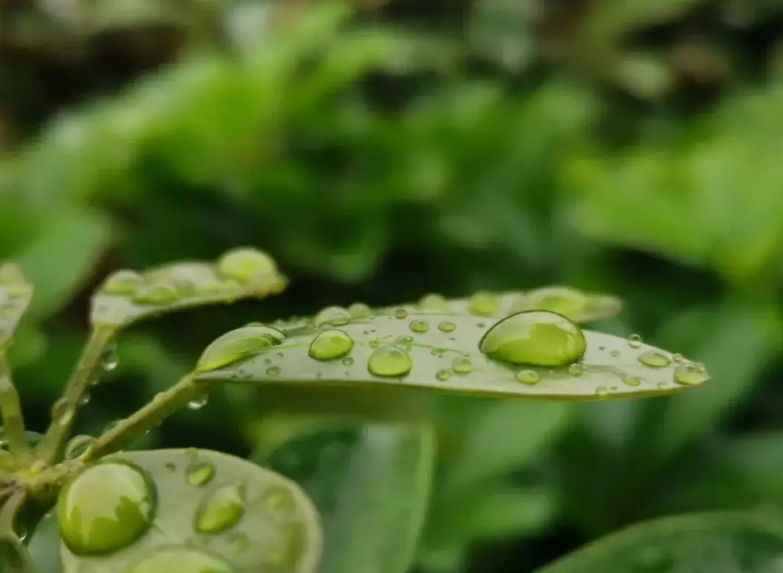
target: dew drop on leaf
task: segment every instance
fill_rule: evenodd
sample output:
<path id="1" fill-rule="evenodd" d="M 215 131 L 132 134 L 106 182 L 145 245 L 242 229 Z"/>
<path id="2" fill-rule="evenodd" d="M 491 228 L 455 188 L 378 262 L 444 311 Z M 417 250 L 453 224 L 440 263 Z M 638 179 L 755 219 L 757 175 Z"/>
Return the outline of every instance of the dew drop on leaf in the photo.
<path id="1" fill-rule="evenodd" d="M 638 359 L 640 363 L 646 366 L 656 368 L 662 368 L 669 366 L 670 362 L 669 358 L 661 352 L 653 351 L 648 351 L 641 354 Z"/>
<path id="2" fill-rule="evenodd" d="M 144 283 L 143 278 L 136 272 L 129 270 L 121 270 L 113 273 L 105 280 L 101 288 L 101 292 L 108 295 L 127 296 L 133 295 L 141 288 Z"/>
<path id="3" fill-rule="evenodd" d="M 368 318 L 372 316 L 372 310 L 367 304 L 363 303 L 354 303 L 348 307 L 348 311 L 351 317 L 355 319 Z"/>
<path id="4" fill-rule="evenodd" d="M 444 382 L 450 379 L 451 375 L 451 371 L 447 369 L 440 369 L 436 374 L 436 380 Z"/>
<path id="5" fill-rule="evenodd" d="M 191 410 L 199 410 L 207 405 L 208 401 L 208 396 L 205 392 L 199 396 L 193 399 L 188 402 L 187 407 Z"/>
<path id="6" fill-rule="evenodd" d="M 155 492 L 151 481 L 141 468 L 126 462 L 102 462 L 80 471 L 59 493 L 56 509 L 57 522 L 62 539 L 75 555 L 93 555 L 110 553 L 128 547 L 149 529 L 155 510 Z"/>
<path id="7" fill-rule="evenodd" d="M 609 394 L 610 393 L 608 388 L 604 386 L 599 386 L 596 390 L 596 396 L 600 398 L 600 399 L 604 399 L 608 398 Z"/>
<path id="8" fill-rule="evenodd" d="M 415 333 L 426 333 L 429 329 L 429 325 L 427 321 L 422 319 L 416 319 L 411 321 L 409 325 L 410 330 Z"/>
<path id="9" fill-rule="evenodd" d="M 709 380 L 709 376 L 704 369 L 699 368 L 697 365 L 689 364 L 682 364 L 675 369 L 674 376 L 674 381 L 679 384 L 684 385 L 697 385 Z"/>
<path id="10" fill-rule="evenodd" d="M 574 376 L 572 377 L 577 377 L 581 376 L 584 372 L 584 368 L 581 364 L 575 363 L 570 365 L 568 371 L 569 375 Z"/>
<path id="11" fill-rule="evenodd" d="M 218 260 L 216 266 L 218 273 L 225 278 L 234 280 L 241 283 L 246 283 L 261 276 L 268 275 L 274 275 L 277 271 L 277 266 L 274 260 L 267 254 L 259 250 L 251 248 L 244 247 L 231 250 L 222 255 Z"/>
<path id="12" fill-rule="evenodd" d="M 511 310 L 542 310 L 554 312 L 569 317 L 574 316 L 582 312 L 588 304 L 588 297 L 579 291 L 569 287 L 556 286 L 552 287 L 546 287 L 534 290 L 527 293 L 518 301 L 519 305 Z"/>
<path id="13" fill-rule="evenodd" d="M 202 501 L 196 510 L 195 521 L 195 530 L 202 533 L 219 533 L 235 525 L 243 515 L 245 511 L 244 488 L 241 484 L 233 483 L 220 487 Z"/>
<path id="14" fill-rule="evenodd" d="M 367 366 L 368 370 L 372 375 L 380 377 L 401 377 L 408 374 L 412 368 L 413 364 L 410 356 L 406 351 L 395 346 L 387 345 L 383 345 L 374 350 L 369 357 Z"/>
<path id="15" fill-rule="evenodd" d="M 633 334 L 628 337 L 627 341 L 629 346 L 633 348 L 638 348 L 641 346 L 642 342 L 641 336 L 637 334 Z"/>
<path id="16" fill-rule="evenodd" d="M 456 357 L 452 362 L 451 366 L 454 373 L 461 375 L 465 375 L 470 374 L 473 370 L 473 365 L 470 359 L 465 357 Z"/>
<path id="17" fill-rule="evenodd" d="M 632 387 L 638 387 L 641 383 L 641 379 L 638 377 L 630 375 L 626 375 L 622 377 L 622 383 L 627 386 Z"/>
<path id="18" fill-rule="evenodd" d="M 452 322 L 448 321 L 443 321 L 438 324 L 438 329 L 443 332 L 448 333 L 452 332 L 456 329 L 456 325 Z"/>
<path id="19" fill-rule="evenodd" d="M 343 331 L 335 329 L 329 329 L 316 335 L 309 346 L 308 355 L 315 360 L 324 361 L 336 360 L 345 356 L 350 353 L 354 345 L 353 339 Z"/>
<path id="20" fill-rule="evenodd" d="M 436 310 L 449 310 L 449 305 L 447 300 L 441 295 L 434 293 L 425 295 L 419 302 L 418 305 L 421 309 Z"/>
<path id="21" fill-rule="evenodd" d="M 196 367 L 196 372 L 208 372 L 241 361 L 267 349 L 281 344 L 286 338 L 285 334 L 278 330 L 264 325 L 254 325 L 239 328 L 225 334 L 213 341 L 204 351 L 198 361 Z"/>
<path id="22" fill-rule="evenodd" d="M 192 486 L 199 487 L 206 485 L 212 480 L 216 472 L 214 464 L 209 461 L 192 461 L 186 469 L 186 479 L 188 484 Z"/>
<path id="23" fill-rule="evenodd" d="M 323 309 L 313 317 L 313 322 L 316 327 L 327 326 L 325 325 L 338 326 L 343 326 L 347 324 L 351 321 L 352 317 L 349 311 L 343 307 L 335 306 L 331 306 Z"/>
<path id="24" fill-rule="evenodd" d="M 202 550 L 190 547 L 183 547 L 172 546 L 159 549 L 144 558 L 129 569 L 124 573 L 235 573 L 232 567 L 219 558 Z"/>
<path id="25" fill-rule="evenodd" d="M 678 364 L 683 362 L 684 358 L 682 354 L 678 353 L 674 353 L 672 356 L 672 362 L 676 363 Z"/>
<path id="26" fill-rule="evenodd" d="M 497 297 L 485 292 L 478 292 L 471 296 L 468 302 L 468 307 L 471 313 L 478 316 L 493 316 L 498 311 L 499 303 Z"/>
<path id="27" fill-rule="evenodd" d="M 516 365 L 547 366 L 564 366 L 575 362 L 582 358 L 586 349 L 585 336 L 577 325 L 561 315 L 546 311 L 529 311 L 515 314 L 499 321 L 488 330 L 479 342 L 479 348 L 488 358 Z"/>
<path id="28" fill-rule="evenodd" d="M 354 359 L 351 357 L 347 357 L 342 360 L 342 364 L 345 366 L 352 366 L 354 363 Z"/>
<path id="29" fill-rule="evenodd" d="M 266 374 L 269 376 L 275 376 L 279 375 L 281 371 L 280 367 L 275 366 L 271 366 L 266 369 Z"/>
<path id="30" fill-rule="evenodd" d="M 540 380 L 540 375 L 536 371 L 528 369 L 517 371 L 515 376 L 516 380 L 524 384 L 533 385 L 537 384 Z"/>
<path id="31" fill-rule="evenodd" d="M 408 312 L 404 309 L 403 308 L 399 308 L 394 311 L 394 317 L 398 319 L 403 319 L 407 318 L 408 314 Z"/>

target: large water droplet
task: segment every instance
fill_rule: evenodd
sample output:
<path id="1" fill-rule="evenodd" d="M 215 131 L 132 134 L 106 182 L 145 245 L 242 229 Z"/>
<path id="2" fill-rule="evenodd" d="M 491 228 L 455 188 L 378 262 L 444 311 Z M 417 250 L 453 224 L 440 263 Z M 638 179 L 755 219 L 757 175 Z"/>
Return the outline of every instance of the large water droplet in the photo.
<path id="1" fill-rule="evenodd" d="M 171 546 L 162 548 L 147 556 L 123 573 L 235 573 L 234 569 L 218 557 L 195 548 L 182 546 Z"/>
<path id="2" fill-rule="evenodd" d="M 267 254 L 259 250 L 250 248 L 239 248 L 227 252 L 220 257 L 216 265 L 219 273 L 225 278 L 236 280 L 241 283 L 245 283 L 263 276 L 276 274 L 277 270 L 277 266 L 274 260 Z"/>
<path id="3" fill-rule="evenodd" d="M 246 326 L 229 332 L 216 339 L 205 350 L 200 357 L 196 366 L 196 372 L 207 372 L 241 361 L 269 348 L 281 344 L 286 338 L 285 334 L 278 330 L 265 325 L 256 325 L 252 326 Z"/>
<path id="4" fill-rule="evenodd" d="M 410 330 L 415 333 L 424 333 L 428 332 L 429 328 L 429 323 L 425 320 L 420 319 L 416 319 L 411 321 L 409 325 Z"/>
<path id="5" fill-rule="evenodd" d="M 214 464 L 209 461 L 193 461 L 188 466 L 186 470 L 186 479 L 188 483 L 193 486 L 200 487 L 209 483 L 213 478 L 216 472 Z"/>
<path id="6" fill-rule="evenodd" d="M 682 364 L 675 369 L 674 376 L 674 381 L 682 385 L 697 385 L 709 380 L 709 376 L 706 371 L 693 364 Z"/>
<path id="7" fill-rule="evenodd" d="M 132 300 L 139 304 L 169 304 L 178 300 L 179 294 L 173 286 L 165 284 L 154 284 L 143 287 L 133 295 Z"/>
<path id="8" fill-rule="evenodd" d="M 578 326 L 563 316 L 547 311 L 530 311 L 516 314 L 499 321 L 487 331 L 479 343 L 480 350 L 491 359 L 518 365 L 551 366 L 563 366 L 578 361 L 585 354 L 586 346 L 584 335 Z"/>
<path id="9" fill-rule="evenodd" d="M 356 319 L 367 318 L 372 316 L 372 311 L 370 307 L 366 304 L 362 303 L 355 303 L 349 306 L 348 311 L 351 317 Z"/>
<path id="10" fill-rule="evenodd" d="M 407 375 L 412 368 L 413 363 L 411 357 L 406 351 L 394 346 L 389 345 L 380 346 L 373 351 L 368 360 L 367 368 L 372 375 L 380 377 L 401 377 Z"/>
<path id="11" fill-rule="evenodd" d="M 539 383 L 541 379 L 539 374 L 533 370 L 525 369 L 517 372 L 515 376 L 516 380 L 524 384 L 533 385 Z"/>
<path id="12" fill-rule="evenodd" d="M 94 437 L 87 435 L 77 435 L 70 439 L 66 445 L 64 457 L 69 460 L 78 457 L 82 454 L 92 445 L 95 440 Z"/>
<path id="13" fill-rule="evenodd" d="M 669 358 L 661 352 L 653 351 L 648 351 L 642 353 L 638 358 L 639 362 L 647 366 L 655 368 L 662 368 L 668 366 L 670 362 Z"/>
<path id="14" fill-rule="evenodd" d="M 441 295 L 434 293 L 425 295 L 419 302 L 418 306 L 423 309 L 434 310 L 449 310 L 449 305 L 447 300 Z"/>
<path id="15" fill-rule="evenodd" d="M 486 292 L 479 292 L 471 296 L 468 302 L 468 308 L 472 314 L 480 316 L 492 316 L 499 310 L 499 302 L 496 296 Z"/>
<path id="16" fill-rule="evenodd" d="M 243 515 L 245 511 L 244 488 L 242 484 L 234 483 L 223 486 L 216 490 L 199 505 L 196 511 L 195 528 L 199 533 L 219 533 L 235 525 Z"/>
<path id="17" fill-rule="evenodd" d="M 552 287 L 545 287 L 533 290 L 519 297 L 511 307 L 511 313 L 526 310 L 541 310 L 554 312 L 568 317 L 572 317 L 583 311 L 588 302 L 587 297 L 579 291 L 569 287 L 556 286 Z"/>
<path id="18" fill-rule="evenodd" d="M 350 312 L 345 308 L 337 306 L 331 306 L 323 309 L 314 317 L 313 322 L 316 327 L 319 327 L 327 325 L 338 326 L 342 326 L 348 324 L 352 319 Z"/>
<path id="19" fill-rule="evenodd" d="M 111 462 L 107 461 L 88 467 L 77 474 L 60 492 L 56 508 L 57 520 L 61 537 L 73 553 L 81 555 L 110 553 L 128 546 L 147 531 L 153 518 L 155 509 L 155 494 L 152 483 L 141 468 L 126 462 Z"/>
<path id="20" fill-rule="evenodd" d="M 343 331 L 335 329 L 330 329 L 320 333 L 313 339 L 308 350 L 308 354 L 311 358 L 322 361 L 326 361 L 335 360 L 343 357 L 350 353 L 354 345 L 353 339 Z"/>
<path id="21" fill-rule="evenodd" d="M 101 288 L 101 292 L 111 295 L 124 296 L 129 296 L 134 294 L 140 289 L 145 280 L 136 272 L 129 270 L 121 270 L 113 273 L 106 279 Z"/>

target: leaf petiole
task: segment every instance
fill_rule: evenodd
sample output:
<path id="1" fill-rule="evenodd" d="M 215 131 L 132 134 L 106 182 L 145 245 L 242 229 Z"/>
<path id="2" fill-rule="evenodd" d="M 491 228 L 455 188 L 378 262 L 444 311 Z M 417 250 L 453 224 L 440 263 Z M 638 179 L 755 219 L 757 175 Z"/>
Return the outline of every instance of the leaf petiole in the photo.
<path id="1" fill-rule="evenodd" d="M 25 456 L 29 451 L 20 398 L 10 376 L 10 371 L 5 354 L 5 347 L 0 346 L 0 417 L 3 422 L 4 439 L 11 454 L 16 457 Z"/>

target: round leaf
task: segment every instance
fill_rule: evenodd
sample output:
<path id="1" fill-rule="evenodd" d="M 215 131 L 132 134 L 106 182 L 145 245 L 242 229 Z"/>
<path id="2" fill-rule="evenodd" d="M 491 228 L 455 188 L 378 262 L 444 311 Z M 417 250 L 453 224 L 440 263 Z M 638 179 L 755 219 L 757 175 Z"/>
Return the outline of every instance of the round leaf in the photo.
<path id="1" fill-rule="evenodd" d="M 217 369 L 195 372 L 198 380 L 290 385 L 301 384 L 319 387 L 350 386 L 358 389 L 393 388 L 428 390 L 444 393 L 568 400 L 594 400 L 667 394 L 695 386 L 709 378 L 702 364 L 691 363 L 680 356 L 643 344 L 636 336 L 628 339 L 581 329 L 553 313 L 520 313 L 499 321 L 474 316 L 399 312 L 392 315 L 378 315 L 348 321 L 341 316 L 317 326 L 319 320 L 287 330 L 277 344 L 252 352 L 237 353 L 229 346 L 241 338 L 242 329 L 222 337 L 205 351 L 213 361 L 220 352 L 232 354 L 230 360 Z M 335 359 L 313 359 L 312 345 L 325 341 L 330 344 L 344 335 L 352 341 L 349 351 L 339 344 L 328 350 Z M 538 319 L 544 314 L 544 330 L 535 330 L 531 340 L 524 328 L 517 334 L 510 321 Z M 539 351 L 546 366 L 509 363 L 521 350 L 527 360 L 534 360 Z M 558 321 L 565 322 L 569 329 L 559 329 Z M 581 351 L 583 356 L 575 362 L 570 363 Z M 558 344 L 564 347 L 563 353 L 558 352 Z M 561 359 L 561 365 L 551 365 Z"/>
<path id="2" fill-rule="evenodd" d="M 169 449 L 165 450 L 130 452 L 112 455 L 78 473 L 61 491 L 56 510 L 62 542 L 60 552 L 64 573 L 124 573 L 154 571 L 202 571 L 198 566 L 219 573 L 267 572 L 272 573 L 309 573 L 315 570 L 322 550 L 320 520 L 313 505 L 297 485 L 285 478 L 240 458 L 209 450 Z"/>

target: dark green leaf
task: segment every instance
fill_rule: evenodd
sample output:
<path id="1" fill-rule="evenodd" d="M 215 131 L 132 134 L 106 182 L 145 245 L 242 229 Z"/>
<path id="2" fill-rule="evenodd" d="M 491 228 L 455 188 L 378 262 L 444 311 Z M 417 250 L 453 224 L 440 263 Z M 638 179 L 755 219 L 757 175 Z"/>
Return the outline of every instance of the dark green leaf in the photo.
<path id="1" fill-rule="evenodd" d="M 320 520 L 311 502 L 295 483 L 245 460 L 214 451 L 189 449 L 129 452 L 113 455 L 82 471 L 61 491 L 56 510 L 62 542 L 60 552 L 64 573 L 129 573 L 136 571 L 200 570 L 193 565 L 200 562 L 204 570 L 231 573 L 239 571 L 273 571 L 277 573 L 309 573 L 316 569 L 321 549 Z M 160 559 L 148 569 L 139 567 L 148 559 Z M 103 520 L 98 524 L 89 522 L 90 518 Z"/>

